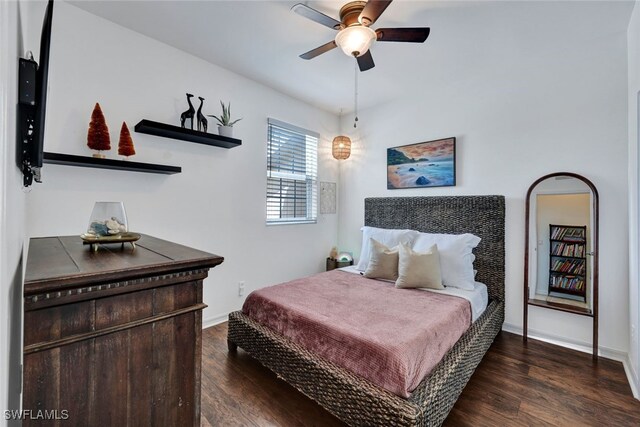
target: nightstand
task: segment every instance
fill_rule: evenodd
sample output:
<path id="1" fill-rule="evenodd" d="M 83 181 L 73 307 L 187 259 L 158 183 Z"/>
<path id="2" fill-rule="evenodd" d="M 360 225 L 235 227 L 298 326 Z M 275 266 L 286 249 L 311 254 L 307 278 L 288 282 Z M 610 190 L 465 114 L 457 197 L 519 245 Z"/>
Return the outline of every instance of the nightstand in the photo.
<path id="1" fill-rule="evenodd" d="M 339 261 L 335 259 L 327 258 L 326 259 L 326 271 L 329 271 L 334 269 L 339 268 L 345 267 L 353 265 L 353 260 L 349 261 Z"/>

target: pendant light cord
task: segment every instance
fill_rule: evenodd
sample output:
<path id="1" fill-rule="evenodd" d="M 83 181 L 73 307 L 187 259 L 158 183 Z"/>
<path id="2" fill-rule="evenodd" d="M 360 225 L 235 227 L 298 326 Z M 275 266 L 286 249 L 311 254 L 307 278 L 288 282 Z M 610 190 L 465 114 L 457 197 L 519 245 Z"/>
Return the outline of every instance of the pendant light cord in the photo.
<path id="1" fill-rule="evenodd" d="M 357 61 L 354 61 L 355 81 L 354 107 L 354 113 L 355 115 L 353 128 L 357 128 L 358 116 L 358 77 L 359 71 Z"/>

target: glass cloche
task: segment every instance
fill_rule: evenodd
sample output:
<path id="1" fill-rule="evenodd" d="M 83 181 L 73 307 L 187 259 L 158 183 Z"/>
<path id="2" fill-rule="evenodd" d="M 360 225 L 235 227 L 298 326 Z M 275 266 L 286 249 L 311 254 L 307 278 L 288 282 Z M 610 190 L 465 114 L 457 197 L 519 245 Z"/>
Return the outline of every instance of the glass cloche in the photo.
<path id="1" fill-rule="evenodd" d="M 125 208 L 123 202 L 96 202 L 91 215 L 88 228 L 85 234 L 86 237 L 95 237 L 118 236 L 128 232 L 128 223 Z"/>

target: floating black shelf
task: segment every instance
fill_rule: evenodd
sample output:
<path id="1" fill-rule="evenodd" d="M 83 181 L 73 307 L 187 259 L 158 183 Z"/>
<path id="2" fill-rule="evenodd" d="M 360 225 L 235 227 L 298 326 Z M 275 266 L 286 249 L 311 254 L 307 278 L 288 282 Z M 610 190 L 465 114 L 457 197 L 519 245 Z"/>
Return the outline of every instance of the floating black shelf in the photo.
<path id="1" fill-rule="evenodd" d="M 136 132 L 191 142 L 225 148 L 233 148 L 242 144 L 241 140 L 213 134 L 206 133 L 163 123 L 155 122 L 150 120 L 142 119 L 135 127 Z"/>
<path id="2" fill-rule="evenodd" d="M 174 166 L 153 164 L 119 160 L 88 157 L 73 155 L 56 153 L 44 152 L 43 163 L 82 167 L 119 170 L 161 174 L 170 174 L 181 173 L 181 167 Z"/>

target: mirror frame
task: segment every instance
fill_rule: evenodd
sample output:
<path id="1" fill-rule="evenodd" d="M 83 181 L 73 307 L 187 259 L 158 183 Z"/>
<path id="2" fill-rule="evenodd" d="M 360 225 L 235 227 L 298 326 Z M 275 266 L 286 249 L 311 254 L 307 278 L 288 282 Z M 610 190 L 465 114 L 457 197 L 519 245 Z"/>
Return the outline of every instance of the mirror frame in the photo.
<path id="1" fill-rule="evenodd" d="M 533 191 L 538 184 L 547 179 L 562 176 L 568 176 L 579 180 L 583 182 L 588 186 L 592 193 L 593 205 L 592 204 L 593 213 L 592 230 L 593 234 L 592 249 L 593 262 L 592 283 L 593 290 L 592 309 L 591 313 L 587 313 L 555 306 L 547 306 L 532 304 L 540 307 L 553 309 L 586 316 L 593 318 L 593 333 L 592 350 L 594 359 L 598 359 L 598 295 L 599 273 L 599 205 L 598 192 L 594 184 L 588 179 L 578 174 L 569 172 L 556 172 L 541 177 L 532 183 L 528 190 L 526 195 L 525 220 L 525 244 L 524 263 L 523 328 L 523 341 L 527 342 L 528 318 L 528 307 L 531 303 L 529 297 L 529 260 L 530 256 L 529 245 L 530 235 L 529 231 L 530 227 L 530 198 Z"/>

